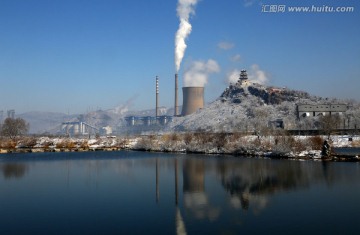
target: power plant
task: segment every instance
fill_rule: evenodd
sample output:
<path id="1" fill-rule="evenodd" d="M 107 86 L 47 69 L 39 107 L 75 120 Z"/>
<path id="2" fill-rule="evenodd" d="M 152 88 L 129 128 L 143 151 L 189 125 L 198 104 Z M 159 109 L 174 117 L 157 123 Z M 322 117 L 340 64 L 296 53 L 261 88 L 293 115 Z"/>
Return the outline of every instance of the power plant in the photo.
<path id="1" fill-rule="evenodd" d="M 127 129 L 128 127 L 128 132 L 132 132 L 153 131 L 166 125 L 173 120 L 173 116 L 164 115 L 160 113 L 159 100 L 159 78 L 160 77 L 156 76 L 155 85 L 155 116 L 125 116 L 125 123 Z M 185 116 L 191 114 L 204 107 L 204 87 L 183 87 L 183 104 L 182 109 L 181 116 Z M 175 107 L 174 116 L 180 116 L 178 100 L 178 75 L 176 72 L 175 77 Z"/>
<path id="2" fill-rule="evenodd" d="M 191 114 L 204 107 L 204 87 L 184 87 L 182 88 L 183 92 L 183 102 L 182 111 L 181 115 L 184 116 Z"/>

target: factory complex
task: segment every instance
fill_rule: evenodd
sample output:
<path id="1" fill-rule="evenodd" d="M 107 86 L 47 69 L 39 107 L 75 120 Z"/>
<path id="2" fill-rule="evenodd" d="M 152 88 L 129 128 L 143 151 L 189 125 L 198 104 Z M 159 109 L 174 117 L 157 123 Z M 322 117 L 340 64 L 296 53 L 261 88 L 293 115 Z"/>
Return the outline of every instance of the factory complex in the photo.
<path id="1" fill-rule="evenodd" d="M 114 131 L 112 126 L 101 126 L 87 123 L 86 121 L 79 121 L 63 122 L 61 126 L 61 133 L 72 136 L 75 135 L 93 135 L 95 134 L 108 135 L 120 133 L 126 133 L 131 134 L 147 132 L 155 132 L 163 129 L 176 118 L 180 117 L 184 117 L 194 113 L 204 108 L 204 96 L 205 88 L 200 86 L 186 86 L 182 87 L 182 107 L 179 106 L 178 91 L 178 74 L 175 74 L 174 112 L 173 115 L 168 113 L 160 112 L 159 81 L 159 77 L 156 75 L 155 84 L 155 109 L 153 112 L 141 115 L 130 115 L 123 117 L 120 125 L 115 128 L 119 129 Z M 246 70 L 241 70 L 238 81 L 234 86 L 240 92 L 247 90 L 253 95 L 263 99 L 264 103 L 275 105 L 280 103 L 288 97 L 298 97 L 284 88 L 264 87 L 262 91 L 255 88 L 260 86 L 249 81 Z M 329 102 L 318 102 L 317 104 L 302 102 L 299 100 L 292 100 L 296 108 L 296 114 L 298 122 L 307 118 L 313 117 L 337 115 L 342 116 L 349 108 L 348 104 Z M 283 116 L 269 121 L 268 127 L 286 129 L 286 123 L 284 123 Z M 242 102 L 241 99 L 246 99 L 246 94 L 241 98 L 236 98 L 231 102 L 238 104 Z"/>
<path id="2" fill-rule="evenodd" d="M 191 114 L 204 107 L 204 87 L 182 87 L 183 95 L 183 101 L 182 110 L 180 115 L 178 99 L 178 74 L 175 74 L 175 96 L 174 115 L 160 115 L 159 106 L 159 78 L 160 77 L 156 76 L 155 85 L 155 116 L 137 116 L 133 115 L 124 117 L 125 122 L 123 127 L 127 133 L 156 130 L 160 127 L 164 127 L 173 120 L 173 117 L 185 116 Z M 105 127 L 99 128 L 89 124 L 85 122 L 77 121 L 70 122 L 62 122 L 61 127 L 60 133 L 72 136 L 77 135 L 91 135 L 98 133 L 105 135 L 109 135 L 113 133 L 112 127 Z"/>

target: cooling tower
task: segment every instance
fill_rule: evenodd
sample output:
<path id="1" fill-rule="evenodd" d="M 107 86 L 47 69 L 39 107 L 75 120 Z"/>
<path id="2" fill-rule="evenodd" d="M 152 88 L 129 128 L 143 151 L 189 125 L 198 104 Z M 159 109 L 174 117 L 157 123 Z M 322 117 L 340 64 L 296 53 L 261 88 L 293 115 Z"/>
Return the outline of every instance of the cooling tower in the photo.
<path id="1" fill-rule="evenodd" d="M 203 108 L 204 106 L 204 87 L 183 87 L 183 97 L 182 116 L 185 116 L 195 112 L 199 109 Z"/>

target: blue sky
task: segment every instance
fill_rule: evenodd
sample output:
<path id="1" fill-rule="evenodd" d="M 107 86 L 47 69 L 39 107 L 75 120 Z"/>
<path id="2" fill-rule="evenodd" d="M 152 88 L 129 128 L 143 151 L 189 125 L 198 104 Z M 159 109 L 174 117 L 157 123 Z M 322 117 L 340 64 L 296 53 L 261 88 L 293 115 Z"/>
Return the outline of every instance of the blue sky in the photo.
<path id="1" fill-rule="evenodd" d="M 15 109 L 17 113 L 37 110 L 70 113 L 82 113 L 90 109 L 108 109 L 132 100 L 132 109 L 149 109 L 154 107 L 155 75 L 160 77 L 160 104 L 169 107 L 173 105 L 174 79 L 174 37 L 178 28 L 179 20 L 176 15 L 177 0 L 154 0 L 148 1 L 120 0 L 0 0 L 0 110 Z M 270 85 L 283 86 L 299 90 L 304 90 L 316 95 L 327 97 L 352 98 L 360 101 L 360 2 L 356 0 L 324 0 L 320 1 L 296 0 L 269 0 L 259 1 L 229 0 L 225 1 L 213 0 L 200 0 L 195 9 L 196 14 L 191 17 L 192 31 L 187 41 L 187 48 L 180 70 L 180 78 L 194 61 L 216 60 L 220 68 L 219 72 L 211 74 L 205 89 L 206 102 L 210 102 L 217 98 L 227 86 L 227 74 L 236 69 L 250 69 L 254 65 L 265 74 Z M 262 4 L 269 5 L 304 6 L 352 6 L 356 11 L 349 13 L 261 13 Z M 237 55 L 237 60 L 231 59 Z"/>

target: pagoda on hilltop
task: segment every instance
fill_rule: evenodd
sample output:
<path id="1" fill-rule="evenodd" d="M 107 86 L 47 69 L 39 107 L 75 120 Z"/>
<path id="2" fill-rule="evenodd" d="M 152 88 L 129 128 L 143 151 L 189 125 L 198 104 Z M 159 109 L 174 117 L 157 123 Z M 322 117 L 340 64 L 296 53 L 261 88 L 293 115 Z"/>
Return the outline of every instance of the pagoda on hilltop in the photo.
<path id="1" fill-rule="evenodd" d="M 245 70 L 241 70 L 239 81 L 240 85 L 246 85 L 248 82 L 248 78 L 247 71 Z"/>

